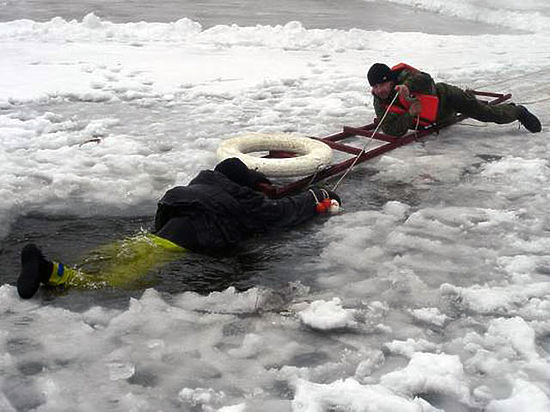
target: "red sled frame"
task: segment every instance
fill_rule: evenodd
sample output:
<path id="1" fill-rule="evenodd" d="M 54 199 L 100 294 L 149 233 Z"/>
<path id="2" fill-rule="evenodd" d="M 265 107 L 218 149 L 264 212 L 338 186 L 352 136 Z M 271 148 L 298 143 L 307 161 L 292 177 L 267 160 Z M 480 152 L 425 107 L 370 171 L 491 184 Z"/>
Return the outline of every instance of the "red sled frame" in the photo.
<path id="1" fill-rule="evenodd" d="M 279 198 L 299 191 L 312 184 L 342 173 L 354 164 L 359 164 L 402 146 L 418 141 L 433 133 L 437 133 L 443 128 L 464 120 L 468 117 L 462 114 L 444 123 L 430 125 L 411 132 L 401 137 L 396 137 L 381 133 L 373 133 L 377 126 L 377 118 L 373 123 L 360 127 L 352 127 L 344 126 L 342 132 L 316 139 L 323 142 L 335 150 L 353 155 L 355 155 L 347 159 L 329 166 L 314 174 L 281 186 L 270 184 L 262 184 L 262 191 L 271 198 Z M 386 143 L 371 149 L 363 151 L 362 149 L 341 142 L 342 140 L 357 136 L 361 136 L 381 141 Z M 505 94 L 477 91 L 472 91 L 476 96 L 491 97 L 489 101 L 483 100 L 486 104 L 494 105 L 499 104 L 511 98 L 511 94 Z M 265 157 L 272 158 L 280 158 L 295 157 L 295 153 L 280 151 L 272 151 Z"/>

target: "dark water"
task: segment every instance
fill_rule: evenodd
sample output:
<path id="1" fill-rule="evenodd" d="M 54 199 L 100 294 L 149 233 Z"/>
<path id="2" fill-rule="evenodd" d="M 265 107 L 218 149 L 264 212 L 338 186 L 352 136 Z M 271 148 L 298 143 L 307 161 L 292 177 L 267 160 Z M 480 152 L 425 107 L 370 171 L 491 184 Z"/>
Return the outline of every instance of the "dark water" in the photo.
<path id="1" fill-rule="evenodd" d="M 46 21 L 58 16 L 68 19 L 80 19 L 87 14 L 92 12 L 104 19 L 118 23 L 142 21 L 153 22 L 171 22 L 186 17 L 198 22 L 205 28 L 223 24 L 235 24 L 244 26 L 285 24 L 294 20 L 302 22 L 306 28 L 322 28 L 380 30 L 392 32 L 401 31 L 415 31 L 438 34 L 493 34 L 505 32 L 501 27 L 478 23 L 384 2 L 370 2 L 359 0 L 280 0 L 276 1 L 258 0 L 202 0 L 198 1 L 186 0 L 171 0 L 155 2 L 141 0 L 119 1 L 87 0 L 8 0 L 0 3 L 0 22 L 26 18 L 38 21 Z"/>
<path id="2" fill-rule="evenodd" d="M 96 290 L 62 290 L 42 287 L 39 299 L 76 310 L 84 310 L 93 305 L 112 307 L 127 307 L 129 297 L 140 297 L 145 288 L 153 287 L 158 291 L 168 295 L 189 291 L 206 294 L 233 286 L 238 290 L 245 290 L 251 287 L 263 286 L 276 290 L 298 280 L 303 284 L 315 287 L 314 280 L 317 274 L 302 270 L 288 270 L 289 265 L 295 268 L 303 266 L 317 257 L 323 241 L 314 235 L 328 217 L 324 217 L 288 231 L 270 233 L 251 239 L 238 248 L 223 255 L 211 256 L 189 252 L 178 260 L 151 271 L 143 278 L 124 289 L 105 288 Z M 20 268 L 20 251 L 26 243 L 36 243 L 47 257 L 70 265 L 79 265 L 89 252 L 103 245 L 138 234 L 143 230 L 149 230 L 154 222 L 152 216 L 101 216 L 85 217 L 34 213 L 19 217 L 12 226 L 9 235 L 0 241 L 0 258 L 2 265 L 0 272 L 0 284 L 15 284 Z M 374 172 L 366 168 L 359 168 L 338 188 L 343 199 L 350 199 L 344 205 L 347 211 L 363 210 L 367 208 L 379 208 L 389 200 L 398 200 L 414 205 L 421 201 L 423 193 L 407 185 L 386 185 L 381 187 L 369 182 L 369 178 Z M 357 193 L 355 188 L 359 184 L 362 188 L 361 193 Z M 327 186 L 334 185 L 333 181 L 326 182 Z"/>
<path id="3" fill-rule="evenodd" d="M 128 304 L 128 297 L 139 297 L 147 287 L 153 287 L 158 291 L 170 294 L 190 291 L 205 294 L 232 286 L 239 290 L 245 290 L 254 286 L 267 286 L 276 288 L 294 280 L 284 268 L 285 261 L 292 258 L 295 248 L 299 248 L 302 260 L 315 255 L 316 247 L 311 237 L 316 225 L 312 224 L 301 228 L 300 234 L 295 230 L 268 235 L 248 241 L 239 248 L 222 255 L 211 256 L 189 252 L 184 254 L 182 258 L 157 269 L 153 269 L 142 279 L 125 289 L 80 290 L 76 291 L 42 288 L 42 298 L 48 301 L 53 300 L 62 305 L 64 301 L 73 308 L 86 308 L 90 305 L 116 306 Z M 79 265 L 87 253 L 98 247 L 139 233 L 142 228 L 149 228 L 152 223 L 151 217 L 122 217 L 96 216 L 90 218 L 63 216 L 33 215 L 19 218 L 12 227 L 11 233 L 0 242 L 0 255 L 3 265 L 0 275 L 0 284 L 15 284 L 20 269 L 19 256 L 21 248 L 27 243 L 34 243 L 40 246 L 47 257 L 71 265 Z"/>

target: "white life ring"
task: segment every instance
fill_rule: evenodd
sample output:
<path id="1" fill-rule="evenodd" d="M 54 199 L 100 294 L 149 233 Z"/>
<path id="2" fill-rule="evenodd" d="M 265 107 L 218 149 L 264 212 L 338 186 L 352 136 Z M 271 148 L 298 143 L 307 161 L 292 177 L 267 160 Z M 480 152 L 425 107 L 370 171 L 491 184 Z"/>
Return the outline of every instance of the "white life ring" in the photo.
<path id="1" fill-rule="evenodd" d="M 257 133 L 251 133 L 224 140 L 217 150 L 217 157 L 221 161 L 227 158 L 236 157 L 242 161 L 251 169 L 259 171 L 270 177 L 292 177 L 309 175 L 330 164 L 332 156 L 332 149 L 327 145 L 317 140 L 294 134 L 284 133 L 267 134 Z M 295 153 L 299 156 L 288 158 L 266 158 L 251 155 L 247 153 L 269 151 L 277 150 Z"/>

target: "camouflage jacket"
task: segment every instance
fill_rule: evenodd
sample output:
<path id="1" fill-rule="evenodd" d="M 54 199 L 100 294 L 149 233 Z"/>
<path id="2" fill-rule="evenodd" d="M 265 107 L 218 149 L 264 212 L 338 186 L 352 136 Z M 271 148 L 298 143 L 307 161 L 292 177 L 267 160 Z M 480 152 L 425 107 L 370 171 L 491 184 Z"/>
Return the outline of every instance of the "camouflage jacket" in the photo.
<path id="1" fill-rule="evenodd" d="M 418 93 L 436 95 L 437 93 L 435 84 L 431 76 L 425 72 L 413 71 L 407 69 L 403 69 L 397 73 L 396 85 L 407 85 L 411 93 Z M 416 125 L 416 118 L 408 113 L 398 114 L 389 112 L 381 126 L 382 131 L 388 135 L 397 136 L 402 136 L 410 129 L 414 129 Z M 374 95 L 374 107 L 377 118 L 381 120 L 388 106 L 395 96 L 396 92 L 394 90 L 388 98 L 384 100 Z M 398 98 L 393 104 L 399 106 Z"/>

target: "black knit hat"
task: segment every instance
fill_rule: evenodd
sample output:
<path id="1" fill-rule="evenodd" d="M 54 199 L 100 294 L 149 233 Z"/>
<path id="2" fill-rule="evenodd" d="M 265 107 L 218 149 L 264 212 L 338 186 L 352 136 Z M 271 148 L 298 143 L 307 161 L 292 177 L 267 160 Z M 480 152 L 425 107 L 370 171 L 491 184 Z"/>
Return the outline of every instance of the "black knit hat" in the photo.
<path id="1" fill-rule="evenodd" d="M 394 75 L 390 68 L 386 65 L 381 63 L 376 63 L 371 66 L 368 72 L 367 77 L 370 85 L 373 86 L 390 80 L 394 80 Z"/>
<path id="2" fill-rule="evenodd" d="M 246 186 L 255 190 L 258 183 L 271 183 L 267 177 L 261 173 L 250 169 L 238 158 L 227 158 L 217 165 L 214 170 L 225 175 L 228 178 L 234 182 L 242 186 Z"/>

